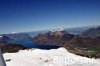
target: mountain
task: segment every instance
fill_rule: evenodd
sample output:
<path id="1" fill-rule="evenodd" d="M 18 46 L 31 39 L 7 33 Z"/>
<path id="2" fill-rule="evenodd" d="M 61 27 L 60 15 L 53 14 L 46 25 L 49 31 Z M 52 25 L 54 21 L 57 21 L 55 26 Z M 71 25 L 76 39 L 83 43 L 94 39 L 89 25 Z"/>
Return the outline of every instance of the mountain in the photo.
<path id="1" fill-rule="evenodd" d="M 6 36 L 10 38 L 11 39 L 15 39 L 26 38 L 30 38 L 30 36 L 28 34 L 24 33 L 16 33 L 12 34 L 13 33 L 9 34 L 2 34 L 2 36 Z"/>
<path id="2" fill-rule="evenodd" d="M 75 36 L 67 45 L 74 47 L 81 48 L 87 48 L 91 50 L 93 50 L 100 51 L 100 37 L 90 38 L 92 37 L 77 35 L 79 36 Z"/>
<path id="3" fill-rule="evenodd" d="M 37 43 L 35 44 L 39 44 L 42 45 L 40 44 L 47 45 L 55 45 L 62 46 L 66 43 L 73 39 L 74 35 L 72 34 L 70 34 L 65 31 L 50 31 L 44 34 L 41 33 L 36 36 L 33 38 L 33 42 Z"/>
<path id="4" fill-rule="evenodd" d="M 76 28 L 66 28 L 64 29 L 65 31 L 71 33 L 69 34 L 79 35 L 80 34 L 89 28 L 91 27 L 78 27 Z"/>
<path id="5" fill-rule="evenodd" d="M 91 28 L 96 28 L 100 26 L 100 25 L 96 25 L 92 26 L 85 26 L 72 28 L 64 28 L 64 32 L 65 31 L 71 34 L 78 35 Z"/>
<path id="6" fill-rule="evenodd" d="M 80 34 L 82 35 L 92 37 L 96 37 L 100 36 L 100 27 L 96 27 L 98 28 L 91 28 L 87 30 Z"/>
<path id="7" fill-rule="evenodd" d="M 10 38 L 11 39 L 6 42 L 8 44 L 19 44 L 24 46 L 25 47 L 31 47 L 33 44 L 31 36 L 30 36 L 26 33 L 15 33 L 13 34 L 3 34 L 0 36 L 5 36 Z M 6 41 L 2 42 L 5 43 L 5 42 Z"/>
<path id="8" fill-rule="evenodd" d="M 0 36 L 0 43 L 6 43 L 11 40 L 9 37 L 5 36 Z"/>
<path id="9" fill-rule="evenodd" d="M 95 37 L 91 37 L 82 35 L 76 35 L 70 34 L 67 32 L 63 30 L 64 31 L 50 31 L 44 34 L 41 33 L 36 36 L 33 38 L 33 42 L 34 42 L 37 44 L 43 45 L 42 44 L 46 45 L 44 44 L 49 45 L 58 45 L 62 46 L 67 44 L 70 45 L 81 47 L 91 47 L 95 45 L 95 46 L 99 46 L 100 44 L 99 45 L 100 41 L 99 42 L 100 38 L 99 36 L 94 38 Z"/>
<path id="10" fill-rule="evenodd" d="M 22 33 L 28 34 L 31 38 L 32 36 L 32 38 L 40 33 L 46 33 L 50 30 L 43 30 L 39 31 L 37 31 L 25 32 Z"/>
<path id="11" fill-rule="evenodd" d="M 91 37 L 82 35 L 78 34 L 80 35 L 74 35 L 67 32 L 63 30 L 61 31 L 57 31 L 53 30 L 55 31 L 50 31 L 46 33 L 42 34 L 42 33 L 39 34 L 33 38 L 33 42 L 34 42 L 39 45 L 53 45 L 62 46 L 66 48 L 68 50 L 70 51 L 68 52 L 71 52 L 75 54 L 84 56 L 89 57 L 93 57 L 98 58 L 99 57 L 100 59 L 100 37 L 99 36 L 95 37 Z"/>
<path id="12" fill-rule="evenodd" d="M 94 27 L 98 27 L 98 25 L 94 26 L 96 25 L 92 26 L 88 26 L 78 27 L 69 28 L 57 29 L 53 29 L 53 31 L 56 30 L 63 30 L 71 34 L 78 35 L 90 28 Z M 25 32 L 22 32 L 23 35 L 23 33 L 27 34 L 32 37 L 32 38 L 40 33 L 44 33 L 42 34 L 49 32 L 47 31 L 51 31 L 51 29 L 46 30 L 36 31 Z"/>

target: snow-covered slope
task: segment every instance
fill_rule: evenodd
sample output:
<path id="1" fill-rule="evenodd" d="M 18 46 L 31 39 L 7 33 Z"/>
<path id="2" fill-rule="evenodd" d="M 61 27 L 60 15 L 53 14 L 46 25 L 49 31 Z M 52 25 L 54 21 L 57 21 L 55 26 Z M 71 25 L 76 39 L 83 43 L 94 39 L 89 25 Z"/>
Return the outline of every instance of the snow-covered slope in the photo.
<path id="1" fill-rule="evenodd" d="M 59 48 L 57 49 L 46 50 L 36 49 L 22 50 L 18 51 L 20 52 L 14 53 L 7 53 L 3 54 L 5 59 L 6 60 L 12 59 L 10 61 L 6 61 L 7 66 L 100 66 L 100 60 L 87 58 L 85 57 L 78 56 L 68 52 L 65 48 Z"/>

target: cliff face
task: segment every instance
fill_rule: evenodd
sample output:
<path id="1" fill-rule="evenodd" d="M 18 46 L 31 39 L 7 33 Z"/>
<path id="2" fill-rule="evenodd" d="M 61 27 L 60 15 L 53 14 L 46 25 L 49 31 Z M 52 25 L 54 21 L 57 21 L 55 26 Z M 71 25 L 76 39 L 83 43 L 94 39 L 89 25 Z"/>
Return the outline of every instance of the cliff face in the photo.
<path id="1" fill-rule="evenodd" d="M 43 44 L 46 45 L 44 44 L 48 45 L 46 44 L 51 45 L 57 45 L 61 46 L 73 39 L 74 35 L 68 33 L 64 31 L 57 31 L 53 32 L 49 31 L 48 33 L 44 34 L 39 34 L 33 38 L 33 41 L 37 44 Z"/>

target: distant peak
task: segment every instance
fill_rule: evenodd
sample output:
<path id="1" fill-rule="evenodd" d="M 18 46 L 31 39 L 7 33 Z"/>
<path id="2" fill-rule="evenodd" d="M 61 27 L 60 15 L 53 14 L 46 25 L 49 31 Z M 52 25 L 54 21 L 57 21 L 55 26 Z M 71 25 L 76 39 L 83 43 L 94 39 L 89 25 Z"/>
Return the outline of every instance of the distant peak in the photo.
<path id="1" fill-rule="evenodd" d="M 3 36 L 0 36 L 1 39 Z"/>
<path id="2" fill-rule="evenodd" d="M 9 34 L 16 34 L 16 32 L 12 32 Z"/>
<path id="3" fill-rule="evenodd" d="M 55 29 L 49 30 L 52 32 L 61 31 L 65 30 L 61 28 L 62 29 Z"/>

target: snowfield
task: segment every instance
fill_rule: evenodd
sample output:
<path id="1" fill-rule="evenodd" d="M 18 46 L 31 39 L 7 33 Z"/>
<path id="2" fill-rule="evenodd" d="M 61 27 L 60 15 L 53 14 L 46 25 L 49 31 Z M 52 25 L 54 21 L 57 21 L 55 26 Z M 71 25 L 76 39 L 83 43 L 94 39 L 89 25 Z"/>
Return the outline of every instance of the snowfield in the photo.
<path id="1" fill-rule="evenodd" d="M 14 53 L 6 53 L 2 55 L 4 56 L 7 66 L 100 66 L 100 60 L 98 59 L 92 59 L 80 56 L 78 56 L 68 52 L 65 48 L 59 48 L 58 49 L 44 50 L 40 49 L 36 49 L 22 50 L 18 51 L 20 52 Z"/>

